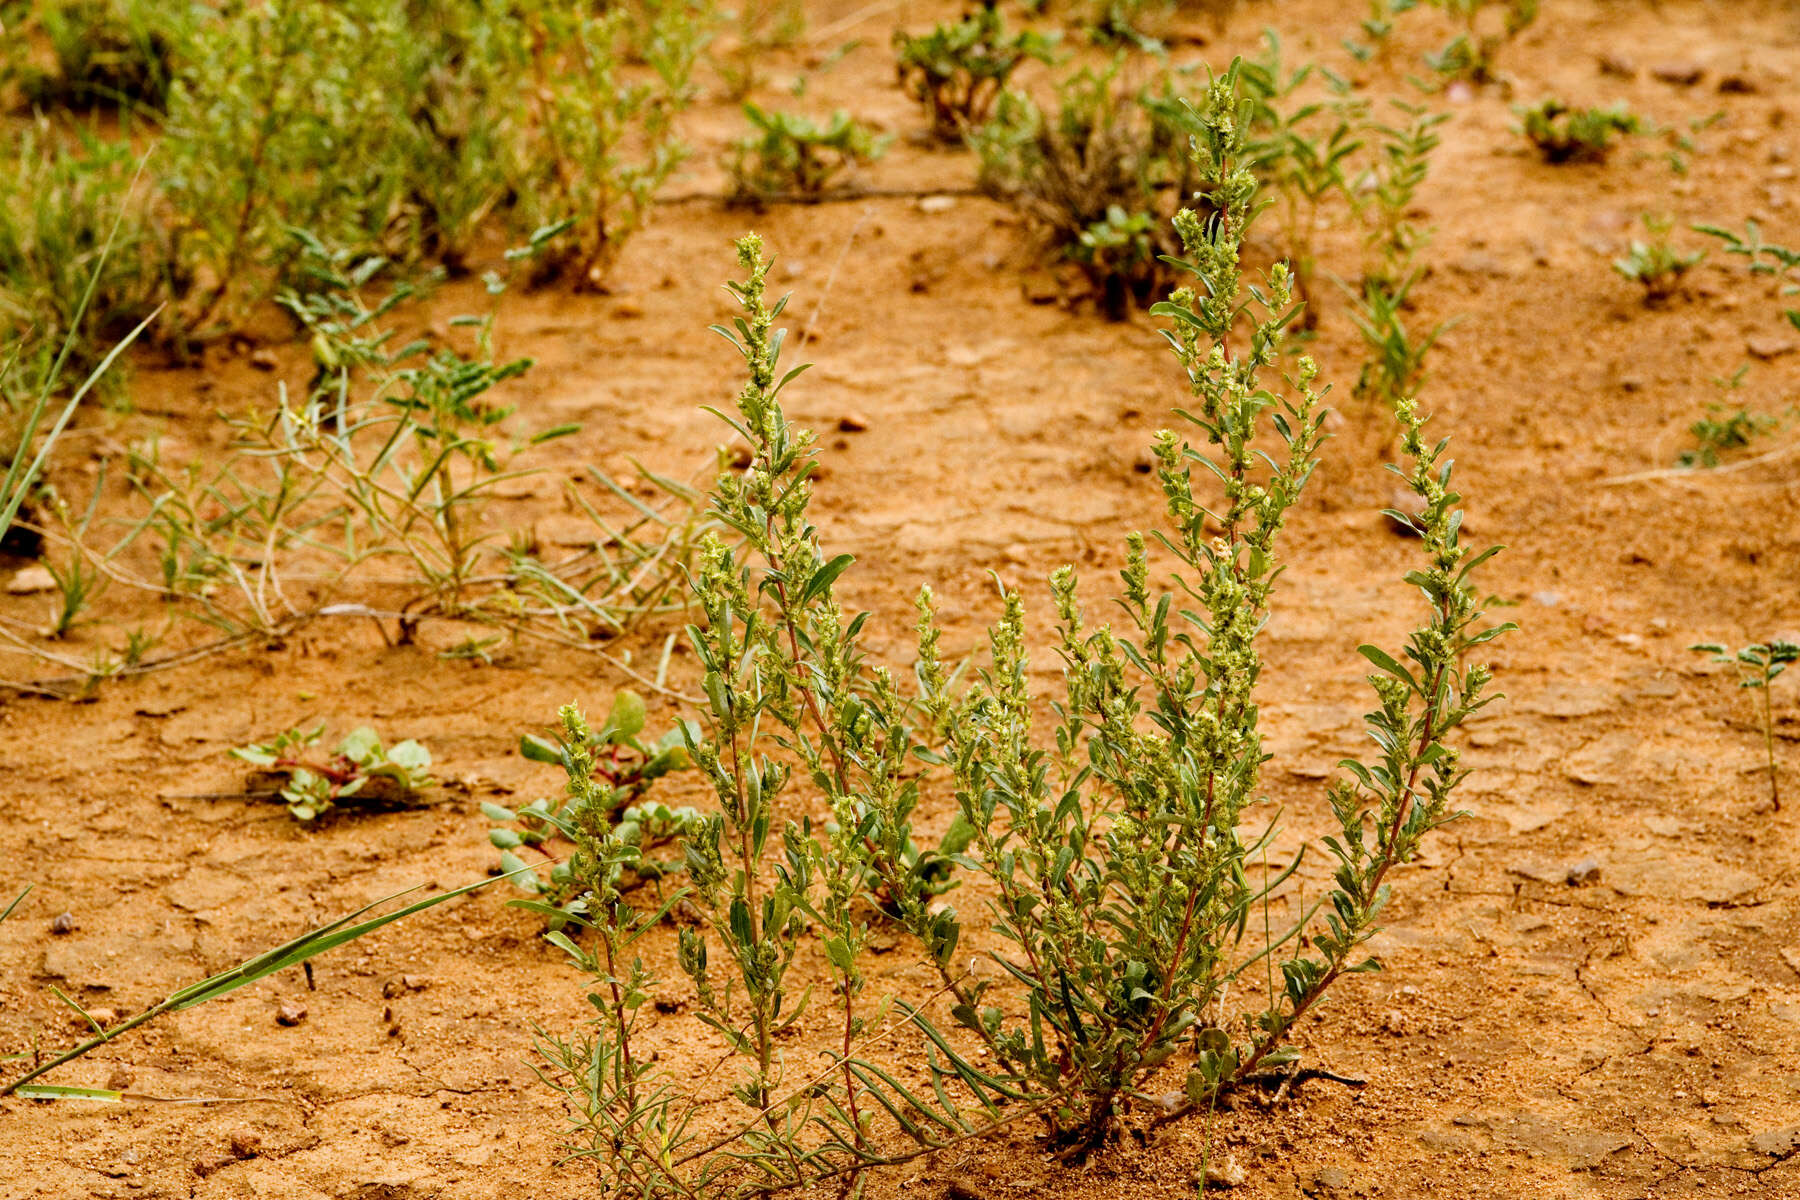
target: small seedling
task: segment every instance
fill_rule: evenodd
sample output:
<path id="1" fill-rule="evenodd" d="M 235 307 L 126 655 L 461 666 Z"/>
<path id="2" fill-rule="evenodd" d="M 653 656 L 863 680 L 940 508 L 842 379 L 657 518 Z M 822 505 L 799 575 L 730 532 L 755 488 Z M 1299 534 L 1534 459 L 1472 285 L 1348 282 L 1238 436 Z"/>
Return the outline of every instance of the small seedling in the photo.
<path id="1" fill-rule="evenodd" d="M 1531 141 L 1547 163 L 1603 162 L 1611 151 L 1616 136 L 1637 134 L 1643 131 L 1642 122 L 1624 106 L 1575 108 L 1556 98 L 1547 98 L 1534 105 L 1515 109 L 1521 119 L 1518 129 Z"/>
<path id="2" fill-rule="evenodd" d="M 955 24 L 940 24 L 927 34 L 913 37 L 900 30 L 894 35 L 899 83 L 930 113 L 933 135 L 944 141 L 960 141 L 968 131 L 988 119 L 996 98 L 1004 92 L 1014 72 L 1028 59 L 1053 63 L 1056 38 L 1027 30 L 1010 34 L 999 11 L 990 0 Z"/>
<path id="3" fill-rule="evenodd" d="M 656 880 L 681 867 L 680 858 L 656 861 L 647 852 L 689 833 L 701 817 L 690 807 L 673 808 L 643 797 L 659 778 L 692 765 L 686 747 L 696 728 L 684 721 L 653 742 L 642 740 L 647 715 L 643 701 L 631 691 L 618 692 L 604 725 L 594 729 L 576 705 L 563 707 L 556 741 L 529 735 L 521 739 L 520 752 L 527 760 L 561 766 L 567 778 L 562 803 L 542 798 L 516 810 L 485 802 L 481 811 L 497 825 L 486 836 L 500 852 L 499 869 L 535 900 L 531 907 L 543 913 L 551 929 L 562 929 L 571 917 L 591 917 L 590 865 L 565 856 L 568 849 L 578 849 L 600 829 L 606 829 L 622 850 L 616 866 L 642 880 Z M 529 849 L 543 858 L 530 864 L 518 852 Z"/>
<path id="4" fill-rule="evenodd" d="M 1741 234 L 1713 225 L 1697 224 L 1692 227 L 1697 231 L 1724 241 L 1726 252 L 1746 258 L 1752 275 L 1767 276 L 1774 279 L 1779 297 L 1800 295 L 1800 250 L 1764 242 L 1758 222 L 1746 221 L 1745 233 Z M 1783 310 L 1782 317 L 1793 327 L 1800 330 L 1800 308 Z"/>
<path id="5" fill-rule="evenodd" d="M 1719 466 L 1725 453 L 1747 447 L 1757 440 L 1777 432 L 1782 427 L 1783 419 L 1772 414 L 1754 411 L 1742 404 L 1733 404 L 1720 400 L 1706 403 L 1707 415 L 1690 426 L 1689 432 L 1695 438 L 1696 446 L 1679 454 L 1677 465 L 1686 468 L 1713 468 Z M 1724 396 L 1740 390 L 1749 368 L 1747 362 L 1729 377 L 1716 377 L 1711 380 Z"/>
<path id="6" fill-rule="evenodd" d="M 1767 643 L 1754 643 L 1733 651 L 1722 644 L 1708 643 L 1690 646 L 1690 650 L 1711 655 L 1712 662 L 1731 665 L 1736 671 L 1740 688 L 1758 690 L 1760 697 L 1760 719 L 1767 760 L 1767 769 L 1773 811 L 1780 811 L 1781 806 L 1771 696 L 1772 684 L 1790 665 L 1800 660 L 1800 644 L 1776 638 Z"/>
<path id="7" fill-rule="evenodd" d="M 749 102 L 743 108 L 754 132 L 734 144 L 727 165 L 737 202 L 755 204 L 785 195 L 808 200 L 822 197 L 841 171 L 873 161 L 884 153 L 889 140 L 840 110 L 822 126 L 805 117 L 787 112 L 769 112 Z"/>
<path id="8" fill-rule="evenodd" d="M 1647 240 L 1633 239 L 1627 254 L 1613 263 L 1614 269 L 1622 276 L 1643 286 L 1646 303 L 1652 305 L 1663 303 L 1677 292 L 1687 272 L 1704 260 L 1705 252 L 1701 251 L 1685 254 L 1674 248 L 1668 240 L 1673 221 L 1645 214 L 1643 220 L 1649 236 Z"/>
<path id="9" fill-rule="evenodd" d="M 1493 82 L 1497 78 L 1496 59 L 1499 51 L 1536 21 L 1540 0 L 1425 0 L 1461 25 L 1461 31 L 1440 50 L 1425 56 L 1426 64 L 1441 77 L 1464 79 L 1477 84 Z M 1497 29 L 1483 19 L 1484 11 L 1499 11 Z"/>
<path id="10" fill-rule="evenodd" d="M 264 770 L 269 780 L 282 779 L 278 793 L 295 818 L 308 822 L 355 797 L 361 804 L 408 805 L 417 803 L 419 793 L 434 782 L 429 772 L 431 756 L 424 746 L 411 738 L 385 748 L 374 728 L 358 727 L 342 739 L 328 757 L 306 753 L 324 737 L 324 723 L 309 729 L 294 727 L 266 741 L 231 750 L 231 756 Z"/>
<path id="11" fill-rule="evenodd" d="M 1362 33 L 1368 39 L 1366 43 L 1347 38 L 1342 41 L 1344 48 L 1359 62 L 1369 62 L 1385 49 L 1396 26 L 1396 18 L 1419 6 L 1420 0 L 1369 0 L 1369 15 L 1358 22 Z"/>

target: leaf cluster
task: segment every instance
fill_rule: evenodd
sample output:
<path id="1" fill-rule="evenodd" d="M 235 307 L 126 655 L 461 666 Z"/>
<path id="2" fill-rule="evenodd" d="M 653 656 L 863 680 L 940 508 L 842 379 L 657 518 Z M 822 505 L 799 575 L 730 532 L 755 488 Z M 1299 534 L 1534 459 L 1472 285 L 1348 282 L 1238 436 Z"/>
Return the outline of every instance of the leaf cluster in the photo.
<path id="1" fill-rule="evenodd" d="M 843 111 L 836 111 L 823 125 L 797 113 L 765 110 L 751 102 L 742 108 L 753 132 L 733 143 L 726 165 L 737 203 L 758 204 L 781 195 L 814 200 L 824 195 L 842 172 L 877 160 L 885 151 L 888 139 Z"/>
<path id="2" fill-rule="evenodd" d="M 231 757 L 286 777 L 278 793 L 294 817 L 307 822 L 361 795 L 378 795 L 383 803 L 405 802 L 433 784 L 430 752 L 420 743 L 410 738 L 386 747 L 373 727 L 358 727 L 342 738 L 328 756 L 309 755 L 308 751 L 323 739 L 325 727 L 322 723 L 310 729 L 295 726 L 265 741 L 231 749 Z"/>
<path id="3" fill-rule="evenodd" d="M 995 101 L 1006 89 L 1015 71 L 1029 59 L 1047 64 L 1054 63 L 1057 38 L 1028 30 L 1009 32 L 996 5 L 989 0 L 954 23 L 941 23 L 925 34 L 914 36 L 897 29 L 893 38 L 899 85 L 927 109 L 934 135 L 944 141 L 960 142 L 970 130 L 987 120 Z"/>

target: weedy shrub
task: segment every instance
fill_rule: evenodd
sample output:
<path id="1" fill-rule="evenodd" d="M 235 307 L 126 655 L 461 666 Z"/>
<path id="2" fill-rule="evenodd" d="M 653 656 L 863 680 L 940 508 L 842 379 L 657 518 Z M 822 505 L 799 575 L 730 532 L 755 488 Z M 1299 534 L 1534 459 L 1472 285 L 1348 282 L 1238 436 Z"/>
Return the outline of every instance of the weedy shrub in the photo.
<path id="1" fill-rule="evenodd" d="M 1642 122 L 1623 105 L 1606 108 L 1573 108 L 1557 98 L 1547 98 L 1534 105 L 1515 109 L 1521 119 L 1518 129 L 1536 148 L 1545 161 L 1554 164 L 1604 161 L 1610 153 L 1616 136 L 1642 133 Z"/>
<path id="2" fill-rule="evenodd" d="M 179 60 L 196 28 L 213 10 L 188 0 L 51 0 L 31 8 L 29 19 L 8 27 L 5 48 L 0 50 L 0 85 L 16 84 L 26 102 L 40 108 L 140 107 L 159 111 L 165 106 Z M 52 64 L 48 70 L 30 61 L 33 33 L 41 33 L 50 51 Z"/>
<path id="3" fill-rule="evenodd" d="M 1746 222 L 1745 232 L 1741 234 L 1713 225 L 1697 224 L 1692 227 L 1697 231 L 1724 241 L 1724 252 L 1746 258 L 1750 274 L 1769 277 L 1775 282 L 1777 294 L 1782 297 L 1800 295 L 1800 251 L 1763 241 L 1759 224 L 1753 220 Z M 1800 330 L 1800 307 L 1782 311 L 1781 317 L 1795 328 Z"/>
<path id="4" fill-rule="evenodd" d="M 727 163 L 736 202 L 754 204 L 783 196 L 812 201 L 825 195 L 833 181 L 846 170 L 872 162 L 884 154 L 888 140 L 843 111 L 836 111 L 823 126 L 799 114 L 767 111 L 747 102 L 743 109 L 753 132 L 733 144 Z"/>
<path id="5" fill-rule="evenodd" d="M 656 859 L 651 852 L 689 834 L 702 819 L 692 807 L 673 808 L 644 796 L 660 778 L 692 765 L 686 747 L 698 732 L 690 723 L 679 724 L 652 742 L 642 737 L 648 719 L 644 703 L 634 692 L 617 693 L 606 721 L 596 730 L 574 704 L 559 712 L 560 727 L 556 741 L 530 735 L 521 739 L 520 752 L 525 759 L 561 766 L 567 778 L 562 802 L 542 798 L 516 810 L 485 802 L 481 810 L 496 825 L 487 838 L 500 851 L 499 868 L 517 888 L 531 895 L 552 930 L 562 929 L 571 917 L 590 917 L 592 863 L 566 857 L 565 847 L 581 847 L 584 839 L 611 835 L 621 857 L 635 848 L 637 858 L 620 857 L 614 866 L 641 881 L 657 881 L 680 868 L 681 858 Z M 519 855 L 527 849 L 542 856 L 542 861 L 528 862 Z"/>
<path id="6" fill-rule="evenodd" d="M 266 741 L 232 749 L 231 756 L 263 770 L 258 782 L 279 784 L 278 795 L 295 818 L 307 822 L 350 802 L 381 807 L 416 805 L 421 792 L 435 782 L 429 772 L 432 756 L 424 746 L 411 738 L 386 747 L 373 727 L 358 727 L 340 740 L 328 756 L 307 753 L 324 738 L 324 723 L 309 729 L 293 727 Z"/>
<path id="7" fill-rule="evenodd" d="M 835 1179 L 852 1188 L 862 1173 L 1034 1116 L 1071 1157 L 1103 1143 L 1144 1114 L 1201 1111 L 1295 1057 L 1287 1034 L 1344 974 L 1377 966 L 1362 953 L 1389 895 L 1392 874 L 1442 822 L 1465 769 L 1448 739 L 1488 698 L 1489 671 L 1467 657 L 1510 626 L 1483 627 L 1471 573 L 1492 554 L 1464 548 L 1444 442 L 1427 443 L 1413 402 L 1396 407 L 1416 516 L 1427 563 L 1406 576 L 1430 611 L 1400 656 L 1366 645 L 1378 707 L 1367 719 L 1378 750 L 1327 791 L 1337 830 L 1324 844 L 1337 865 L 1329 893 L 1275 928 L 1273 898 L 1299 864 L 1258 865 L 1275 829 L 1246 833 L 1262 764 L 1258 645 L 1282 563 L 1278 537 L 1315 466 L 1323 412 L 1314 366 L 1303 358 L 1287 389 L 1269 380 L 1293 308 L 1286 266 L 1246 281 L 1239 255 L 1258 206 L 1235 67 L 1209 87 L 1193 122 L 1198 176 L 1217 211 L 1177 215 L 1189 285 L 1157 308 L 1192 395 L 1182 413 L 1205 436 L 1204 449 L 1166 431 L 1155 445 L 1169 528 L 1127 540 L 1122 632 L 1085 623 L 1072 569 L 1051 578 L 1064 685 L 1048 746 L 1035 735 L 1023 598 L 1007 591 L 985 666 L 965 688 L 946 677 L 929 592 L 921 594 L 916 688 L 865 662 L 860 640 L 868 614 L 847 615 L 834 591 L 852 559 L 826 553 L 808 516 L 815 439 L 784 416 L 779 333 L 758 238 L 739 242 L 741 315 L 728 331 L 750 374 L 727 421 L 751 445 L 750 467 L 718 479 L 713 510 L 744 544 L 710 543 L 693 582 L 703 619 L 692 631 L 707 704 L 690 751 L 720 803 L 687 842 L 687 871 L 701 928 L 680 930 L 678 960 L 736 1072 L 726 1101 L 656 1065 L 641 1040 L 639 1014 L 656 984 L 635 946 L 667 909 L 635 906 L 600 869 L 626 852 L 608 830 L 592 840 L 594 950 L 563 946 L 588 974 L 595 1021 L 573 1040 L 546 1039 L 547 1077 L 570 1098 L 575 1155 L 593 1166 L 607 1195 L 756 1195 Z M 864 951 L 883 912 L 918 938 L 959 1028 L 954 1043 L 920 1006 L 870 1000 Z M 955 849 L 921 854 L 913 837 L 922 763 L 947 775 L 961 820 L 947 835 Z M 962 918 L 939 894 L 960 873 L 980 878 L 988 895 L 977 952 L 999 968 L 983 980 L 961 966 Z M 793 1066 L 776 1039 L 805 1016 L 843 1032 L 818 1070 Z M 1154 1077 L 1180 1083 L 1166 1104 L 1145 1101 Z"/>
<path id="8" fill-rule="evenodd" d="M 1539 11 L 1539 0 L 1424 0 L 1432 6 L 1441 9 L 1460 29 L 1456 36 L 1437 52 L 1426 55 L 1426 64 L 1441 76 L 1464 79 L 1481 85 L 1497 79 L 1497 57 L 1500 51 L 1535 22 Z M 1496 14 L 1493 19 L 1486 17 L 1488 13 Z"/>
<path id="9" fill-rule="evenodd" d="M 994 119 L 973 133 L 983 190 L 1018 207 L 1031 220 L 1046 251 L 1057 259 L 1078 263 L 1096 290 L 1102 309 L 1116 318 L 1160 292 L 1169 277 L 1161 258 L 1179 251 L 1170 221 L 1177 206 L 1194 191 L 1197 179 L 1186 152 L 1180 100 L 1167 90 L 1161 95 L 1125 83 L 1125 59 L 1116 59 L 1103 71 L 1083 67 L 1058 84 L 1055 105 L 1049 112 L 1016 92 L 1002 95 Z"/>
<path id="10" fill-rule="evenodd" d="M 1765 643 L 1753 643 L 1735 651 L 1721 644 L 1697 644 L 1690 647 L 1692 651 L 1709 654 L 1713 662 L 1731 665 L 1736 671 L 1740 688 L 1757 690 L 1759 694 L 1761 730 L 1765 747 L 1772 809 L 1779 812 L 1781 807 L 1771 696 L 1772 685 L 1788 666 L 1800 660 L 1800 644 L 1778 639 Z"/>
<path id="11" fill-rule="evenodd" d="M 1646 304 L 1659 305 L 1675 295 L 1687 273 L 1705 259 L 1705 251 L 1697 251 L 1685 254 L 1674 248 L 1669 239 L 1672 220 L 1644 214 L 1643 220 L 1649 236 L 1648 240 L 1633 239 L 1626 255 L 1613 263 L 1614 268 L 1620 275 L 1641 285 L 1644 290 Z"/>
<path id="12" fill-rule="evenodd" d="M 1054 63 L 1056 38 L 1027 30 L 1010 33 L 994 2 L 985 2 L 954 24 L 942 23 L 925 35 L 913 36 L 899 30 L 893 35 L 899 85 L 923 105 L 930 117 L 933 135 L 944 141 L 961 142 L 969 131 L 988 119 L 995 101 L 1006 89 L 1014 72 L 1027 60 Z"/>

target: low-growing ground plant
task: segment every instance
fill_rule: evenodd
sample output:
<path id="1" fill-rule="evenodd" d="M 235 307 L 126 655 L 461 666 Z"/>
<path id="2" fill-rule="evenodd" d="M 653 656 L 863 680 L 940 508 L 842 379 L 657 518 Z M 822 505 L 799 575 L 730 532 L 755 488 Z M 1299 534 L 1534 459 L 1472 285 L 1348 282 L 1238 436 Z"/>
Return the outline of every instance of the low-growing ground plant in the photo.
<path id="1" fill-rule="evenodd" d="M 1518 129 L 1533 145 L 1546 162 L 1556 164 L 1575 162 L 1602 162 L 1609 156 L 1617 137 L 1637 134 L 1643 131 L 1642 122 L 1624 106 L 1576 108 L 1556 98 L 1546 98 L 1533 105 L 1516 110 L 1521 119 Z"/>
<path id="2" fill-rule="evenodd" d="M 562 800 L 540 799 L 516 810 L 485 802 L 481 811 L 495 824 L 487 840 L 500 851 L 499 868 L 516 887 L 530 895 L 552 929 L 562 929 L 571 917 L 591 917 L 591 863 L 567 853 L 594 838 L 609 836 L 622 853 L 634 848 L 639 856 L 616 864 L 640 881 L 656 881 L 681 868 L 680 855 L 658 860 L 651 853 L 690 833 L 702 818 L 692 807 L 673 808 L 645 796 L 660 778 L 691 765 L 687 748 L 697 731 L 679 724 L 653 741 L 643 738 L 647 717 L 644 702 L 633 692 L 619 692 L 604 723 L 596 729 L 574 704 L 561 709 L 556 740 L 529 735 L 521 739 L 520 754 L 528 760 L 561 766 L 567 779 Z"/>
<path id="3" fill-rule="evenodd" d="M 1351 318 L 1362 337 L 1369 355 L 1360 372 L 1353 392 L 1368 412 L 1390 411 L 1397 403 L 1417 396 L 1424 383 L 1425 359 L 1450 325 L 1442 321 L 1420 335 L 1409 331 L 1405 314 L 1409 292 L 1418 279 L 1417 273 L 1392 286 L 1366 281 L 1362 295 L 1353 299 Z"/>
<path id="4" fill-rule="evenodd" d="M 926 34 L 913 36 L 897 30 L 894 37 L 899 84 L 927 110 L 933 134 L 942 141 L 961 142 L 971 130 L 988 119 L 995 101 L 1004 93 L 1015 71 L 1029 59 L 1048 64 L 1054 61 L 1056 38 L 1027 30 L 1010 32 L 993 0 L 987 0 L 956 23 L 941 23 Z"/>
<path id="5" fill-rule="evenodd" d="M 1643 220 L 1649 238 L 1633 240 L 1626 255 L 1614 261 L 1614 269 L 1622 276 L 1637 283 L 1643 288 L 1646 303 L 1652 305 L 1662 304 L 1677 293 L 1687 273 L 1706 258 L 1704 250 L 1684 253 L 1674 247 L 1669 238 L 1673 220 L 1645 214 Z"/>
<path id="6" fill-rule="evenodd" d="M 435 782 L 430 773 L 431 755 L 422 744 L 410 738 L 386 747 L 373 727 L 358 727 L 343 737 L 327 755 L 314 749 L 324 738 L 326 726 L 322 723 L 310 728 L 292 727 L 265 741 L 233 749 L 231 756 L 260 769 L 259 783 L 278 783 L 278 795 L 295 818 L 306 822 L 348 804 L 401 807 L 417 804 L 423 791 Z"/>
<path id="7" fill-rule="evenodd" d="M 1742 234 L 1715 225 L 1697 224 L 1692 227 L 1697 231 L 1719 239 L 1727 253 L 1745 258 L 1750 274 L 1772 278 L 1779 298 L 1800 295 L 1800 251 L 1764 241 L 1759 223 L 1753 220 L 1747 222 Z M 1781 318 L 1796 329 L 1800 329 L 1800 307 L 1782 311 Z"/>
<path id="8" fill-rule="evenodd" d="M 1713 662 L 1734 667 L 1740 688 L 1757 690 L 1760 699 L 1759 712 L 1761 731 L 1765 748 L 1772 810 L 1780 812 L 1779 767 L 1775 750 L 1775 737 L 1771 694 L 1773 682 L 1792 664 L 1800 661 L 1800 645 L 1780 638 L 1764 643 L 1753 643 L 1736 650 L 1714 643 L 1697 644 L 1689 647 L 1693 651 L 1710 655 Z"/>
<path id="9" fill-rule="evenodd" d="M 1315 365 L 1303 358 L 1285 388 L 1271 378 L 1292 313 L 1292 277 L 1279 262 L 1255 283 L 1244 277 L 1240 251 L 1258 207 L 1236 67 L 1210 85 L 1191 121 L 1198 180 L 1215 210 L 1176 216 L 1188 285 L 1156 308 L 1188 385 L 1182 414 L 1205 440 L 1161 433 L 1154 452 L 1169 519 L 1165 530 L 1128 538 L 1119 629 L 1086 623 L 1072 568 L 1051 577 L 1062 682 L 1049 734 L 1036 734 L 1024 597 L 1004 587 L 985 665 L 966 685 L 951 681 L 928 591 L 921 595 L 914 685 L 866 662 L 860 640 L 870 615 L 845 613 L 835 591 L 853 559 L 825 552 L 808 512 L 816 442 L 782 410 L 781 336 L 759 239 L 739 242 L 741 315 L 725 333 L 743 356 L 749 378 L 726 419 L 752 449 L 749 467 L 720 475 L 713 510 L 743 545 L 710 544 L 694 577 L 704 710 L 689 752 L 719 800 L 686 842 L 688 900 L 701 924 L 678 931 L 678 963 L 694 989 L 697 1016 L 722 1040 L 729 1098 L 658 1066 L 642 1041 L 641 1012 L 658 985 L 636 946 L 677 899 L 640 907 L 617 886 L 614 867 L 634 853 L 605 825 L 586 844 L 594 948 L 559 942 L 588 976 L 595 1020 L 573 1039 L 545 1039 L 546 1075 L 569 1098 L 573 1155 L 593 1167 L 605 1195 L 746 1196 L 829 1183 L 853 1190 L 867 1172 L 1030 1118 L 1067 1159 L 1221 1101 L 1296 1059 L 1288 1034 L 1344 974 L 1378 966 L 1365 952 L 1398 869 L 1444 821 L 1465 768 L 1450 739 L 1490 698 L 1474 650 L 1509 627 L 1483 625 L 1471 573 L 1492 554 L 1463 547 L 1445 442 L 1428 442 L 1414 401 L 1395 406 L 1410 489 L 1426 564 L 1405 576 L 1430 613 L 1400 654 L 1363 646 L 1378 707 L 1367 719 L 1378 750 L 1329 788 L 1335 869 L 1328 896 L 1298 906 L 1284 886 L 1299 862 L 1265 863 L 1275 821 L 1255 831 L 1261 765 L 1259 644 L 1283 561 L 1279 537 L 1315 467 L 1324 413 Z M 914 846 L 922 766 L 946 777 L 963 829 L 950 829 L 949 873 L 981 880 L 983 916 L 965 923 Z M 892 918 L 915 937 L 940 986 L 918 1004 L 872 997 L 865 955 L 876 924 Z M 804 1017 L 842 1031 L 823 1065 L 802 1065 L 780 1051 L 779 1035 Z M 948 1004 L 954 1037 L 931 1014 L 939 996 Z M 971 952 L 997 969 L 976 974 L 963 965 Z"/>
<path id="10" fill-rule="evenodd" d="M 841 173 L 880 158 L 889 140 L 840 110 L 822 125 L 803 115 L 780 111 L 770 112 L 748 102 L 743 108 L 753 132 L 733 144 L 727 163 L 736 202 L 754 204 L 780 197 L 815 200 L 825 195 Z"/>
<path id="11" fill-rule="evenodd" d="M 1714 468 L 1720 466 L 1730 452 L 1746 448 L 1780 430 L 1784 424 L 1784 417 L 1751 409 L 1745 403 L 1722 399 L 1706 403 L 1706 415 L 1688 427 L 1696 445 L 1678 454 L 1677 465 L 1684 468 Z M 1742 389 L 1750 364 L 1744 363 L 1730 376 L 1714 377 L 1711 381 L 1724 397 L 1730 397 Z"/>
<path id="12" fill-rule="evenodd" d="M 1419 6 L 1421 0 L 1369 0 L 1368 15 L 1359 21 L 1359 28 L 1366 42 L 1344 38 L 1342 45 L 1358 62 L 1367 62 L 1375 58 L 1385 50 L 1394 31 L 1399 17 Z"/>
<path id="13" fill-rule="evenodd" d="M 994 118 L 971 137 L 981 162 L 981 184 L 986 191 L 1019 207 L 1034 224 L 1048 255 L 1079 264 L 1097 291 L 1102 309 L 1116 318 L 1135 306 L 1145 305 L 1166 286 L 1168 271 L 1161 258 L 1180 249 L 1169 224 L 1175 210 L 1194 190 L 1196 179 L 1186 151 L 1179 98 L 1132 86 L 1124 79 L 1125 61 L 1117 58 L 1104 70 L 1083 67 L 1059 83 L 1053 108 L 1045 109 L 1016 92 L 1003 95 Z"/>

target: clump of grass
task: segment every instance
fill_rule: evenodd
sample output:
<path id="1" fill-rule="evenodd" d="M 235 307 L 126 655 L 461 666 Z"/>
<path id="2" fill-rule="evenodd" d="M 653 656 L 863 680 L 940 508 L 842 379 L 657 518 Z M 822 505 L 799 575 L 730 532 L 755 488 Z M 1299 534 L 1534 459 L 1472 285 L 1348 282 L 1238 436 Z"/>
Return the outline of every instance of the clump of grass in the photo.
<path id="1" fill-rule="evenodd" d="M 48 0 L 32 8 L 29 18 L 6 29 L 7 50 L 0 50 L 0 86 L 15 82 L 27 103 L 35 107 L 85 109 L 97 107 L 140 108 L 158 112 L 164 107 L 183 52 L 209 10 L 189 0 Z M 41 34 L 51 53 L 51 66 L 47 69 L 29 61 L 33 33 Z"/>
<path id="2" fill-rule="evenodd" d="M 1522 121 L 1517 128 L 1533 145 L 1546 162 L 1556 164 L 1575 162 L 1602 162 L 1609 156 L 1617 137 L 1637 134 L 1643 131 L 1643 123 L 1622 104 L 1608 108 L 1571 106 L 1559 99 L 1547 98 L 1533 105 L 1516 109 Z"/>

